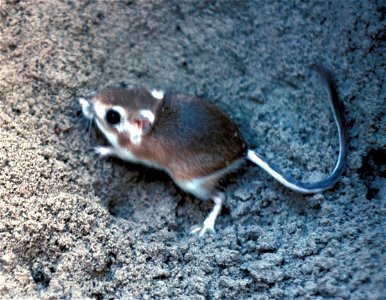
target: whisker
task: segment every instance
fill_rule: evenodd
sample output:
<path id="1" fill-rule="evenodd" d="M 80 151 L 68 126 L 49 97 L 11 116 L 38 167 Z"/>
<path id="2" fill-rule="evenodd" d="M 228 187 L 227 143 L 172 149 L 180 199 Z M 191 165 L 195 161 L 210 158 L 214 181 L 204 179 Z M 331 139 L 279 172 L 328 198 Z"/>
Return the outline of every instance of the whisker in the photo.
<path id="1" fill-rule="evenodd" d="M 89 122 L 87 132 L 90 137 L 92 136 L 92 128 L 91 130 L 92 124 L 92 120 L 89 120 Z"/>

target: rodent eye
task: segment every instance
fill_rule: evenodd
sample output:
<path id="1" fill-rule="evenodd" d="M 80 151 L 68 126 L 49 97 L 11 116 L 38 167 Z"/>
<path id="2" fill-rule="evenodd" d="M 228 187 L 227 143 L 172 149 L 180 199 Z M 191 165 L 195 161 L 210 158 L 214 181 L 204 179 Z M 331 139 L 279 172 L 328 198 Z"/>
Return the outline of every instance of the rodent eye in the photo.
<path id="1" fill-rule="evenodd" d="M 116 124 L 120 123 L 121 118 L 120 113 L 113 109 L 111 109 L 106 112 L 106 116 L 105 117 L 107 122 L 112 125 L 116 125 Z"/>

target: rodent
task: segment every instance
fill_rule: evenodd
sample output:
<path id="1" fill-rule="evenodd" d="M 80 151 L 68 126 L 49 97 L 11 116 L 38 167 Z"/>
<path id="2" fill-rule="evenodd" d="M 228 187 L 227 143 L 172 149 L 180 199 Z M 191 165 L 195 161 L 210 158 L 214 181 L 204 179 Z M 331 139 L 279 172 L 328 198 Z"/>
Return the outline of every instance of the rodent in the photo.
<path id="1" fill-rule="evenodd" d="M 166 94 L 162 91 L 143 88 L 108 88 L 101 91 L 89 100 L 83 98 L 79 100 L 84 115 L 94 122 L 112 146 L 106 147 L 99 146 L 94 149 L 101 156 L 115 156 L 127 161 L 139 163 L 166 171 L 181 189 L 201 199 L 214 201 L 214 207 L 201 226 L 196 226 L 191 232 L 202 235 L 208 230 L 214 231 L 214 225 L 226 195 L 215 188 L 220 178 L 236 168 L 247 158 L 262 168 L 285 186 L 300 193 L 317 193 L 332 187 L 339 178 L 344 168 L 347 149 L 347 131 L 345 123 L 343 105 L 339 99 L 337 89 L 331 72 L 320 65 L 317 70 L 326 83 L 330 94 L 330 100 L 339 136 L 339 155 L 334 169 L 328 178 L 319 182 L 307 183 L 298 181 L 280 171 L 278 167 L 247 147 L 237 127 L 229 117 L 212 104 L 195 97 L 181 94 Z"/>

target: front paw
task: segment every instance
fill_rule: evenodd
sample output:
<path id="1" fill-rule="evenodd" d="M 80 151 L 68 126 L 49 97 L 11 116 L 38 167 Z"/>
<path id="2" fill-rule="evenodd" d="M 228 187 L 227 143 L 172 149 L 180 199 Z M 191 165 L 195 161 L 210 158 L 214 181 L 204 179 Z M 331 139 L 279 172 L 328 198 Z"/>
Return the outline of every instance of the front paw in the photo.
<path id="1" fill-rule="evenodd" d="M 96 147 L 94 147 L 94 152 L 97 157 L 102 158 L 106 157 L 111 156 L 115 153 L 114 152 L 112 147 L 98 146 Z"/>

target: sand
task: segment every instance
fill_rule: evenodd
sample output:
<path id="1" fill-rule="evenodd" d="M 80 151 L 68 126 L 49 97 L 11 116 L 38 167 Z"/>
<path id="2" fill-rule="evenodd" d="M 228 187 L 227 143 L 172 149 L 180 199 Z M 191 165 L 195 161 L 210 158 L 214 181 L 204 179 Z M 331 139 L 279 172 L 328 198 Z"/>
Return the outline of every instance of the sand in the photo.
<path id="1" fill-rule="evenodd" d="M 385 159 L 386 155 L 385 82 L 385 7 L 378 1 L 40 1 L 0 1 L 0 298 L 74 299 L 381 299 L 385 294 Z M 324 87 L 310 65 L 320 62 L 334 71 L 340 96 L 345 105 L 350 138 L 346 172 L 334 189 L 315 195 L 305 196 L 289 191 L 257 167 L 247 164 L 221 182 L 228 198 L 216 225 L 216 233 L 199 237 L 189 234 L 190 227 L 203 222 L 213 203 L 200 201 L 180 191 L 164 173 L 113 159 L 97 159 L 91 148 L 106 141 L 94 127 L 89 130 L 77 100 L 110 85 L 139 85 L 195 95 L 214 103 L 233 117 L 251 148 L 273 160 L 285 171 L 305 180 L 321 180 L 333 169 L 338 147 L 337 134 Z"/>

